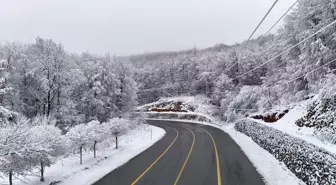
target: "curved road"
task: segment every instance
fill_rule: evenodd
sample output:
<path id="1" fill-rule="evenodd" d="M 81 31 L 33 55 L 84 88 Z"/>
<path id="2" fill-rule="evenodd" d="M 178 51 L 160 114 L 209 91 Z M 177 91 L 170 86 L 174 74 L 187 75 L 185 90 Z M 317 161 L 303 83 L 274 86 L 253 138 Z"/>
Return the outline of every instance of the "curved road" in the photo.
<path id="1" fill-rule="evenodd" d="M 237 144 L 225 133 L 219 129 L 207 126 L 182 122 L 166 121 L 148 121 L 148 123 L 165 129 L 166 135 L 151 147 L 142 153 L 132 159 L 127 163 L 111 172 L 93 185 L 264 185 L 264 182 L 253 166 Z"/>

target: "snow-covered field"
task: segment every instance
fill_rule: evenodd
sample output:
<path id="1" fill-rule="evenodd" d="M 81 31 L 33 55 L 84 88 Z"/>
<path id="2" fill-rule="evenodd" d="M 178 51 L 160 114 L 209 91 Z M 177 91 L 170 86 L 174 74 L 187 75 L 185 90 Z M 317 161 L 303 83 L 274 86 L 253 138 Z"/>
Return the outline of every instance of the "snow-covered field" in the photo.
<path id="1" fill-rule="evenodd" d="M 165 135 L 165 131 L 158 127 L 147 125 L 143 125 L 120 137 L 119 140 L 119 149 L 114 149 L 114 138 L 106 142 L 99 145 L 96 159 L 93 158 L 93 152 L 91 151 L 84 152 L 83 157 L 83 165 L 79 165 L 79 155 L 74 155 L 57 160 L 57 162 L 50 167 L 47 167 L 45 173 L 45 182 L 39 182 L 39 171 L 37 170 L 29 176 L 14 180 L 14 185 L 48 185 L 52 182 L 61 181 L 59 185 L 89 185 L 98 180 L 111 171 L 121 165 L 122 165 L 151 146 Z M 0 184 L 8 184 L 7 179 L 0 179 Z M 104 147 L 108 144 L 110 147 L 106 148 Z"/>

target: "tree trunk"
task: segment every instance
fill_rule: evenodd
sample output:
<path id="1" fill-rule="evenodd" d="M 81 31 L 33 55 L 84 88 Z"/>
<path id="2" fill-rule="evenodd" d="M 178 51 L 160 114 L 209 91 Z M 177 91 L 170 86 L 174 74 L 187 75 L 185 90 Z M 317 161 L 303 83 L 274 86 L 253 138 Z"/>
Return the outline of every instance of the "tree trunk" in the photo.
<path id="1" fill-rule="evenodd" d="M 94 154 L 94 158 L 96 158 L 96 146 L 97 142 L 95 141 L 93 146 Z"/>
<path id="2" fill-rule="evenodd" d="M 47 73 L 47 78 L 49 85 L 49 89 L 47 93 L 46 109 L 45 112 L 46 110 L 45 114 L 48 118 L 49 117 L 50 111 L 50 100 L 51 92 L 50 77 L 50 71 L 48 68 Z"/>
<path id="3" fill-rule="evenodd" d="M 13 176 L 13 172 L 11 170 L 9 173 L 9 185 L 13 185 L 12 180 Z"/>
<path id="4" fill-rule="evenodd" d="M 51 100 L 50 102 L 51 96 L 51 92 L 50 91 L 48 92 L 47 101 L 46 116 L 49 117 L 51 108 Z"/>
<path id="5" fill-rule="evenodd" d="M 42 160 L 40 163 L 40 174 L 41 172 L 40 181 L 43 182 L 44 182 L 44 164 Z"/>
<path id="6" fill-rule="evenodd" d="M 118 149 L 118 136 L 116 136 L 116 149 Z"/>
<path id="7" fill-rule="evenodd" d="M 80 165 L 82 165 L 82 145 L 80 148 Z"/>

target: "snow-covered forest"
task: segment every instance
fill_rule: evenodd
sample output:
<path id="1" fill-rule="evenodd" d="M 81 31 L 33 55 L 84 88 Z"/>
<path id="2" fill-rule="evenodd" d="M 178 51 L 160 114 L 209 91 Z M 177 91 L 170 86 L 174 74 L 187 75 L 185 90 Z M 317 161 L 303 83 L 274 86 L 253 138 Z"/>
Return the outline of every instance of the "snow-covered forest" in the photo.
<path id="1" fill-rule="evenodd" d="M 137 86 L 132 77 L 132 73 L 129 67 L 125 64 L 118 62 L 115 57 L 109 55 L 97 56 L 86 53 L 79 55 L 67 53 L 62 45 L 48 39 L 37 38 L 34 44 L 26 44 L 8 43 L 0 46 L 0 71 L 1 75 L 0 82 L 0 175 L 5 174 L 12 182 L 12 176 L 22 175 L 38 167 L 41 171 L 41 180 L 43 180 L 44 167 L 50 165 L 55 156 L 64 155 L 72 151 L 82 151 L 82 147 L 93 147 L 94 151 L 97 143 L 117 134 L 121 135 L 141 122 L 132 114 L 137 104 L 136 98 Z"/>
<path id="2" fill-rule="evenodd" d="M 335 95 L 336 79 L 336 49 L 335 36 L 336 25 L 334 24 L 305 41 L 309 37 L 319 30 L 336 20 L 336 6 L 334 0 L 301 0 L 297 6 L 285 19 L 283 24 L 276 34 L 270 34 L 244 43 L 231 46 L 221 44 L 205 49 L 194 48 L 190 50 L 177 52 L 165 52 L 133 56 L 131 58 L 132 63 L 137 67 L 135 78 L 139 85 L 139 102 L 146 103 L 156 100 L 161 96 L 173 96 L 183 94 L 195 95 L 202 94 L 212 98 L 213 103 L 221 107 L 221 115 L 225 120 L 236 117 L 236 114 L 243 114 L 247 111 L 265 111 L 277 106 L 300 101 L 312 94 L 321 94 L 323 98 L 330 98 Z M 286 50 L 294 46 L 294 49 Z"/>
<path id="3" fill-rule="evenodd" d="M 137 105 L 156 101 L 161 97 L 171 97 L 185 95 L 203 95 L 211 99 L 211 104 L 220 108 L 216 116 L 227 122 L 234 122 L 237 118 L 253 112 L 266 112 L 272 109 L 310 98 L 317 94 L 321 100 L 336 99 L 336 0 L 301 0 L 293 11 L 288 15 L 276 34 L 268 34 L 243 43 L 232 45 L 219 44 L 205 49 L 194 48 L 187 50 L 172 52 L 160 52 L 122 57 L 118 57 L 108 54 L 101 56 L 88 53 L 77 54 L 67 52 L 62 45 L 51 40 L 37 37 L 34 43 L 23 44 L 10 42 L 0 45 L 0 178 L 8 178 L 12 181 L 13 176 L 24 175 L 35 169 L 40 169 L 42 181 L 45 166 L 49 166 L 57 156 L 75 152 L 82 154 L 83 148 L 93 148 L 93 156 L 96 156 L 96 144 L 116 135 L 126 133 L 142 122 L 138 114 L 134 114 Z M 298 125 L 316 125 L 307 121 L 312 116 L 308 116 L 299 121 Z M 331 136 L 336 132 L 336 125 L 332 131 Z M 335 113 L 333 119 L 329 125 L 335 123 Z"/>
<path id="4" fill-rule="evenodd" d="M 55 118 L 58 126 L 63 127 L 75 125 L 81 122 L 87 122 L 93 120 L 97 120 L 103 122 L 112 117 L 121 116 L 126 113 L 132 111 L 136 105 L 136 95 L 137 87 L 132 78 L 132 73 L 126 65 L 117 61 L 114 57 L 107 54 L 104 56 L 97 56 L 86 53 L 79 55 L 67 53 L 64 49 L 62 45 L 47 39 L 37 38 L 35 43 L 22 45 L 20 44 L 10 43 L 0 47 L 1 67 L 1 105 L 12 111 L 17 112 L 29 118 L 41 115 Z"/>

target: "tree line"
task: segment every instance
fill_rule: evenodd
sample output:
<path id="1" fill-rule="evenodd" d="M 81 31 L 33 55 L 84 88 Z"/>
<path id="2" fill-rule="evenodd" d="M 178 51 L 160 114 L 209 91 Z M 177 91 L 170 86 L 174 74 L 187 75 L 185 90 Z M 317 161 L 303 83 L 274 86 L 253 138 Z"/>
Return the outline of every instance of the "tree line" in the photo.
<path id="1" fill-rule="evenodd" d="M 107 54 L 104 56 L 98 56 L 86 53 L 80 55 L 67 53 L 62 45 L 48 39 L 37 38 L 34 44 L 22 44 L 10 43 L 0 46 L 0 72 L 1 76 L 0 91 L 0 105 L 4 108 L 19 113 L 28 118 L 32 118 L 38 115 L 50 116 L 55 117 L 57 121 L 57 125 L 65 129 L 72 125 L 93 120 L 97 120 L 103 122 L 112 117 L 122 116 L 126 113 L 132 111 L 136 105 L 136 95 L 137 87 L 136 83 L 132 78 L 132 72 L 127 64 L 116 61 L 116 57 L 111 56 Z"/>
<path id="2" fill-rule="evenodd" d="M 7 43 L 0 46 L 0 176 L 8 175 L 10 184 L 12 184 L 13 176 L 23 175 L 34 169 L 39 168 L 41 172 L 41 180 L 43 180 L 44 168 L 54 162 L 56 157 L 65 155 L 72 151 L 81 151 L 86 146 L 93 146 L 95 152 L 96 144 L 110 137 L 114 137 L 112 133 L 124 134 L 140 122 L 133 113 L 137 104 L 137 85 L 133 78 L 132 68 L 126 63 L 117 61 L 117 58 L 108 54 L 101 56 L 85 53 L 79 55 L 66 52 L 63 46 L 51 40 L 38 37 L 32 44 Z"/>
<path id="3" fill-rule="evenodd" d="M 162 96 L 192 95 L 201 94 L 212 98 L 213 103 L 221 108 L 220 116 L 227 121 L 238 115 L 253 111 L 266 111 L 275 107 L 288 104 L 306 99 L 312 94 L 321 94 L 323 99 L 334 95 L 336 83 L 336 62 L 331 62 L 336 59 L 335 24 L 320 32 L 310 39 L 278 57 L 276 56 L 307 38 L 317 31 L 336 20 L 335 1 L 325 0 L 300 0 L 296 8 L 286 17 L 282 26 L 278 29 L 277 33 L 259 37 L 250 41 L 229 46 L 221 44 L 210 48 L 202 49 L 193 48 L 187 51 L 150 53 L 143 55 L 135 55 L 130 57 L 131 63 L 136 67 L 135 78 L 139 85 L 139 91 L 138 95 L 140 103 L 146 103 L 157 99 Z"/>

